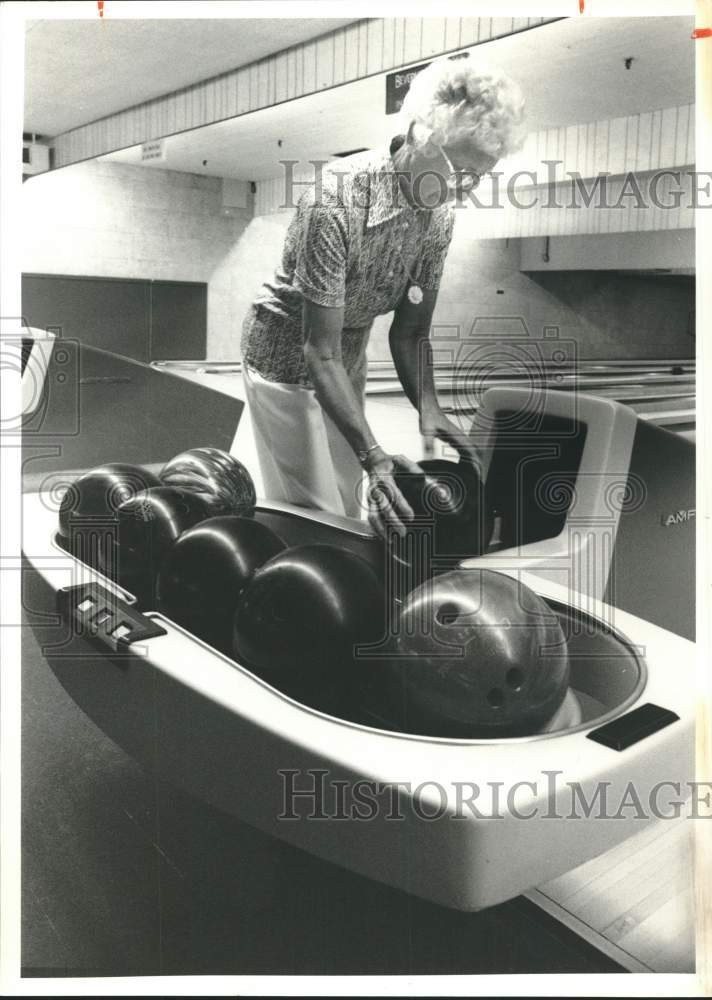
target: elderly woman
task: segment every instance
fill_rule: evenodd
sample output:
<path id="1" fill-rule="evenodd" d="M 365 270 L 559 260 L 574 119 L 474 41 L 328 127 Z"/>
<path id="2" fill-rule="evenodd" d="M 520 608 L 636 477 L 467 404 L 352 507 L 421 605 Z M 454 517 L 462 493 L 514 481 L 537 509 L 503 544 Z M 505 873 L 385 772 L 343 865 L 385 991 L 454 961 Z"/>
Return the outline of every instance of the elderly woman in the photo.
<path id="1" fill-rule="evenodd" d="M 394 137 L 389 148 L 358 154 L 324 169 L 320 181 L 302 195 L 286 235 L 281 264 L 273 280 L 264 284 L 244 321 L 242 343 L 244 380 L 267 498 L 359 517 L 364 469 L 369 478 L 369 521 L 378 532 L 401 531 L 413 513 L 392 479 L 396 463 L 414 472 L 419 468 L 405 458 L 388 454 L 379 444 L 365 417 L 366 349 L 374 317 L 393 312 L 389 343 L 398 378 L 419 416 L 420 432 L 428 439 L 440 438 L 467 454 L 469 446 L 460 429 L 442 412 L 434 389 L 429 336 L 440 280 L 453 230 L 453 201 L 466 196 L 499 159 L 522 145 L 523 98 L 519 89 L 508 77 L 480 69 L 475 60 L 442 58 L 430 64 L 412 83 L 402 109 L 405 132 Z"/>

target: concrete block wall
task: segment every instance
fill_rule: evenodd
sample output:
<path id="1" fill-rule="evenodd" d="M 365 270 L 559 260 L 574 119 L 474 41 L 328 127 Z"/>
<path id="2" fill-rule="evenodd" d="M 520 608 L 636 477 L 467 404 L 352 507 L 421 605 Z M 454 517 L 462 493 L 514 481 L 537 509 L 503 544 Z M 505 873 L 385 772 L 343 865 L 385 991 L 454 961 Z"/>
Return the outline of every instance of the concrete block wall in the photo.
<path id="1" fill-rule="evenodd" d="M 226 322 L 209 324 L 208 355 L 214 359 L 235 360 L 239 358 L 239 343 L 243 319 L 263 281 L 273 277 L 276 266 L 280 262 L 284 237 L 292 212 L 283 213 L 253 218 L 216 268 L 213 278 L 223 302 L 223 314 L 227 316 Z"/>
<path id="2" fill-rule="evenodd" d="M 22 272 L 208 282 L 208 355 L 230 357 L 237 357 L 241 316 L 248 305 L 243 270 L 255 251 L 247 232 L 252 215 L 251 197 L 246 208 L 234 208 L 228 216 L 222 210 L 222 179 L 213 177 L 99 161 L 88 161 L 32 178 L 23 185 L 23 237 L 20 251 Z"/>
<path id="3" fill-rule="evenodd" d="M 280 259 L 284 237 L 292 212 L 288 211 L 253 217 L 251 204 L 228 217 L 222 214 L 222 181 L 218 178 L 93 160 L 34 178 L 23 185 L 24 234 L 21 250 L 22 270 L 32 272 L 208 282 L 208 358 L 237 360 L 242 320 L 261 282 L 271 277 Z M 687 357 L 695 352 L 689 329 L 690 311 L 694 305 L 693 279 L 623 275 L 610 271 L 558 271 L 544 275 L 522 272 L 521 239 L 478 239 L 478 212 L 470 208 L 458 214 L 434 320 L 437 326 L 454 328 L 466 337 L 477 317 L 519 317 L 537 340 L 545 326 L 560 328 L 560 336 L 575 340 L 581 358 L 658 357 Z M 390 315 L 376 320 L 368 354 L 374 359 L 389 359 L 387 337 Z M 653 240 L 666 234 L 649 233 Z"/>
<path id="4" fill-rule="evenodd" d="M 674 276 L 624 275 L 611 271 L 560 271 L 544 275 L 528 274 L 521 271 L 522 239 L 478 239 L 477 212 L 469 209 L 456 216 L 455 230 L 442 281 L 433 323 L 439 328 L 438 346 L 445 350 L 457 347 L 457 337 L 469 338 L 474 321 L 494 317 L 522 321 L 532 338 L 541 341 L 545 327 L 559 327 L 559 337 L 572 341 L 580 359 L 687 357 L 694 355 L 694 341 L 689 332 L 690 310 L 694 308 L 694 278 Z M 255 218 L 249 228 L 251 251 L 243 275 L 246 287 L 257 288 L 262 280 L 271 276 L 280 256 L 285 232 L 292 214 L 285 211 Z M 389 360 L 388 335 L 392 315 L 376 318 L 369 346 L 369 357 L 374 360 Z M 652 240 L 667 238 L 667 232 L 646 234 Z M 453 329 L 452 339 L 445 335 L 448 327 Z M 561 244 L 575 237 L 559 237 Z"/>
<path id="5" fill-rule="evenodd" d="M 555 349 L 554 340 L 546 341 L 557 329 L 559 340 L 566 340 L 579 359 L 693 357 L 696 344 L 690 332 L 690 315 L 695 303 L 693 277 L 641 274 L 622 274 L 613 270 L 581 270 L 528 273 L 521 270 L 521 239 L 478 240 L 467 218 L 457 222 L 444 272 L 434 320 L 437 327 L 452 327 L 459 337 L 470 337 L 476 321 L 480 331 L 514 329 L 518 321 L 545 354 Z M 372 351 L 383 357 L 387 349 L 387 336 L 381 329 L 372 341 Z M 447 329 L 441 329 L 438 343 L 447 344 Z"/>

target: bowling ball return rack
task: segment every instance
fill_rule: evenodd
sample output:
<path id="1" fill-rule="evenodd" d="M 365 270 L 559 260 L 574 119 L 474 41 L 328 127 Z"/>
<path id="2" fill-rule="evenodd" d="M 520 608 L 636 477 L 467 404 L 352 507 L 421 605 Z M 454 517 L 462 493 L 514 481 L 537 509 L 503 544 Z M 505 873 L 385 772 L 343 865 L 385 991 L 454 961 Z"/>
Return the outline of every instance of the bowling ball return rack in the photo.
<path id="1" fill-rule="evenodd" d="M 152 608 L 138 607 L 134 597 L 66 552 L 56 538 L 58 498 L 49 491 L 24 495 L 23 598 L 45 658 L 60 683 L 88 717 L 150 773 L 268 833 L 338 865 L 448 907 L 469 911 L 489 907 L 534 888 L 616 845 L 641 828 L 633 809 L 617 818 L 576 807 L 576 794 L 593 803 L 603 786 L 614 811 L 632 787 L 641 803 L 649 802 L 662 781 L 684 784 L 694 776 L 695 645 L 682 636 L 528 571 L 499 553 L 495 569 L 515 576 L 543 597 L 559 616 L 570 643 L 572 682 L 583 711 L 577 723 L 527 738 L 479 740 L 435 738 L 381 728 L 375 719 L 338 717 L 288 697 Z M 313 542 L 341 545 L 372 561 L 382 559 L 381 545 L 361 522 L 278 503 L 259 502 L 255 515 L 291 545 Z M 363 810 L 352 801 L 343 819 L 336 789 L 359 789 L 372 803 Z"/>

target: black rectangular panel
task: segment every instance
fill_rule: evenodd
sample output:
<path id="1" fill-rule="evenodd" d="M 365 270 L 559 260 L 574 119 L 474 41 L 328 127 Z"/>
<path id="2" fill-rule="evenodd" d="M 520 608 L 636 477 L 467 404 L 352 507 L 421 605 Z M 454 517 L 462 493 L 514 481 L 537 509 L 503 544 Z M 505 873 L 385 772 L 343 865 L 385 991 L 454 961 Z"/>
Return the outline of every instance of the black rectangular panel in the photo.
<path id="1" fill-rule="evenodd" d="M 695 534 L 696 518 L 695 445 L 681 436 L 644 420 L 638 420 L 629 467 L 629 495 L 623 504 L 617 531 L 610 573 L 604 600 L 610 604 L 691 640 L 695 638 Z"/>
<path id="2" fill-rule="evenodd" d="M 587 433 L 586 425 L 578 421 L 548 414 L 533 414 L 530 426 L 509 410 L 501 410 L 496 413 L 497 430 L 491 465 L 488 471 L 485 489 L 488 509 L 494 509 L 500 518 L 500 541 L 504 549 L 533 543 L 558 536 L 564 529 L 569 508 L 575 495 L 576 481 Z"/>
<path id="3" fill-rule="evenodd" d="M 425 63 L 391 73 L 386 76 L 386 104 L 385 111 L 386 115 L 394 114 L 400 111 L 404 99 L 415 76 L 430 64 Z"/>
<path id="4" fill-rule="evenodd" d="M 674 722 L 679 720 L 679 716 L 670 710 L 655 705 L 648 703 L 587 734 L 587 738 L 620 752 Z"/>
<path id="5" fill-rule="evenodd" d="M 151 361 L 173 359 L 196 360 L 205 358 L 207 349 L 207 284 L 169 281 L 151 281 L 151 315 L 149 357 Z"/>
<path id="6" fill-rule="evenodd" d="M 394 114 L 400 111 L 405 97 L 416 75 L 431 64 L 427 62 L 389 73 L 386 77 L 386 115 Z M 451 60 L 469 58 L 469 52 L 458 52 L 447 57 Z"/>
<path id="7" fill-rule="evenodd" d="M 56 331 L 62 339 L 73 340 L 139 361 L 170 359 L 205 359 L 207 349 L 207 283 L 77 276 L 26 274 L 22 278 L 22 314 L 27 325 Z"/>
<path id="8" fill-rule="evenodd" d="M 63 339 L 74 339 L 91 346 L 111 351 L 116 354 L 142 361 L 149 361 L 150 321 L 150 281 L 78 276 L 26 274 L 22 276 L 22 312 L 25 322 L 30 326 L 57 331 Z"/>

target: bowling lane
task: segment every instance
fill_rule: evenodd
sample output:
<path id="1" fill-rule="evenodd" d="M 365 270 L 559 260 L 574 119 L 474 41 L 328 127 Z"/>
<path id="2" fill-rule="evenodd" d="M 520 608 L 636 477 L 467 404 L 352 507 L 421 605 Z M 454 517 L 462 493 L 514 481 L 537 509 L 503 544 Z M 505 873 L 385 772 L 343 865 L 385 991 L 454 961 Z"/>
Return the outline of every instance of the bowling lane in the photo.
<path id="1" fill-rule="evenodd" d="M 596 393 L 601 390 L 612 388 L 623 392 L 645 386 L 672 386 L 677 389 L 694 384 L 694 374 L 683 376 L 654 373 L 642 374 L 638 373 L 612 376 L 592 377 L 584 373 L 553 373 L 539 372 L 516 374 L 508 372 L 499 374 L 488 373 L 486 380 L 476 382 L 480 391 L 487 385 L 499 385 L 544 386 L 561 391 L 576 390 Z M 435 384 L 440 394 L 458 393 L 467 382 L 463 375 L 456 373 L 443 375 L 435 373 Z M 370 394 L 388 395 L 400 392 L 400 384 L 396 378 L 386 381 L 377 380 L 369 383 L 366 390 Z"/>
<path id="2" fill-rule="evenodd" d="M 549 386 L 552 390 L 577 391 L 618 401 L 630 407 L 642 418 L 675 431 L 687 431 L 694 428 L 696 417 L 695 405 L 696 401 L 694 376 L 661 378 L 652 375 L 647 382 L 637 375 L 635 381 L 616 379 L 614 384 L 588 380 L 584 378 L 578 381 L 573 378 Z M 438 395 L 442 405 L 450 413 L 469 416 L 477 410 L 478 400 L 464 385 L 454 390 L 439 390 Z M 521 384 L 514 381 L 509 382 L 492 380 L 492 385 Z M 395 405 L 397 396 L 389 396 L 388 400 Z"/>
<path id="3" fill-rule="evenodd" d="M 528 896 L 546 911 L 575 927 L 584 939 L 594 941 L 606 953 L 623 962 L 630 971 L 646 972 L 651 968 L 669 972 L 685 972 L 695 966 L 695 907 L 693 877 L 693 835 L 684 817 L 671 821 L 659 820 L 614 849 L 530 892 Z"/>
<path id="4" fill-rule="evenodd" d="M 642 417 L 685 436 L 695 438 L 695 394 L 694 365 L 688 366 L 682 376 L 669 375 L 671 365 L 665 364 L 666 375 L 638 371 L 621 379 L 620 365 L 615 367 L 614 384 L 607 368 L 600 381 L 581 390 L 624 402 Z M 384 392 L 380 369 L 374 365 L 373 377 L 369 375 L 366 399 L 366 414 L 374 432 L 385 449 L 395 454 L 402 453 L 417 460 L 423 457 L 417 414 L 398 383 Z M 155 366 L 200 385 L 244 400 L 242 376 L 238 362 L 197 361 L 193 362 L 165 362 Z M 253 473 L 259 496 L 264 492 L 252 432 L 249 409 L 245 407 L 231 449 L 234 454 L 240 456 Z M 438 395 L 443 407 L 456 413 L 469 416 L 477 402 L 460 386 L 455 389 L 439 388 Z M 445 446 L 436 442 L 436 455 L 445 455 Z M 581 387 L 575 380 L 564 383 L 572 389 Z"/>

